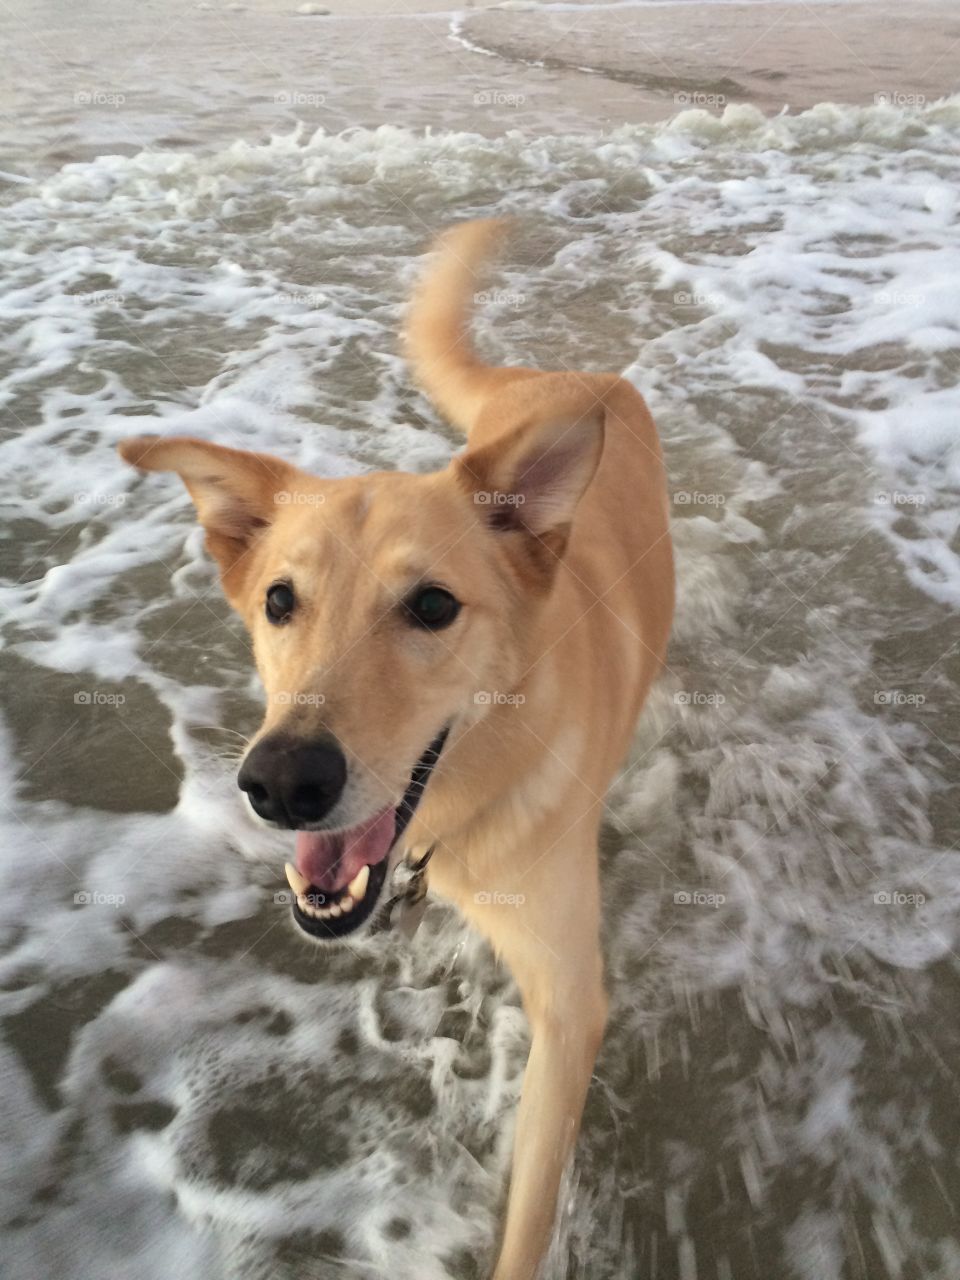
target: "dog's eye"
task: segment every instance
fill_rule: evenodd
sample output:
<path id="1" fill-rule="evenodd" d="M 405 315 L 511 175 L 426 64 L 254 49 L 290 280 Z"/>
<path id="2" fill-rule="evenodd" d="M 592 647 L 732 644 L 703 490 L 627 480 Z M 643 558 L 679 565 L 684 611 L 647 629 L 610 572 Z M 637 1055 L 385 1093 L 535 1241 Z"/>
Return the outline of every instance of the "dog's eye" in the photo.
<path id="1" fill-rule="evenodd" d="M 293 591 L 289 584 L 280 582 L 269 587 L 266 593 L 265 604 L 266 615 L 273 624 L 280 624 L 286 622 L 292 614 L 296 603 Z"/>
<path id="2" fill-rule="evenodd" d="M 406 610 L 411 621 L 418 626 L 432 630 L 439 630 L 453 622 L 460 610 L 460 603 L 451 593 L 441 587 L 429 586 L 419 590 L 406 604 Z"/>

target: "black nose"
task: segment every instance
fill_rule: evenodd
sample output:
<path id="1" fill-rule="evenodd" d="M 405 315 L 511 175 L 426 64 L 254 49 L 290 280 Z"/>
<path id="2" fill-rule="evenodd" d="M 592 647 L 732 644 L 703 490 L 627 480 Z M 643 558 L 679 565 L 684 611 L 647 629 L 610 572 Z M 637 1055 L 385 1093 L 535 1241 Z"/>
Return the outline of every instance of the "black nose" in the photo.
<path id="1" fill-rule="evenodd" d="M 346 759 L 340 747 L 332 736 L 307 741 L 276 732 L 261 739 L 247 756 L 238 774 L 238 786 L 246 793 L 255 812 L 264 819 L 292 829 L 318 822 L 334 807 L 344 788 L 347 772 Z"/>

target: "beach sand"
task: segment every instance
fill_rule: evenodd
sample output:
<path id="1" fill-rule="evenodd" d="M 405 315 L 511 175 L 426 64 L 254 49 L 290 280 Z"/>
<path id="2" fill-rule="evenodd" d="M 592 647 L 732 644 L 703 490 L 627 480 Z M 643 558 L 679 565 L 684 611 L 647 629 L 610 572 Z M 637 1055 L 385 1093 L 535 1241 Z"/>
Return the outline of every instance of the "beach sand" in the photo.
<path id="1" fill-rule="evenodd" d="M 825 100 L 862 105 L 883 101 L 916 106 L 954 92 L 960 84 L 960 16 L 940 1 L 906 6 L 882 3 L 766 4 L 672 4 L 641 6 L 581 5 L 541 12 L 492 10 L 467 19 L 464 33 L 477 45 L 513 62 L 538 62 L 549 69 L 601 76 L 633 91 L 616 99 L 626 119 L 661 119 L 688 105 L 717 110 L 730 103 L 751 102 L 767 112 L 805 109 Z M 584 93 L 593 97 L 599 118 L 609 118 L 606 105 L 592 85 Z"/>

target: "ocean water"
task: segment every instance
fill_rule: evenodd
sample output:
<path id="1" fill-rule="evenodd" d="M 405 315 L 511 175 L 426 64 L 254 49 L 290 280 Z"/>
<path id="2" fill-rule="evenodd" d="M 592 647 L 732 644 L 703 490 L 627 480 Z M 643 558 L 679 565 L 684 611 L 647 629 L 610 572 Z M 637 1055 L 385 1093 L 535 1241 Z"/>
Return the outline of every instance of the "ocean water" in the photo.
<path id="1" fill-rule="evenodd" d="M 251 826 L 234 783 L 235 759 L 258 716 L 258 690 L 244 633 L 221 599 L 186 497 L 173 477 L 140 477 L 119 463 L 112 445 L 134 432 L 184 432 L 276 453 L 328 476 L 388 465 L 423 471 L 442 465 L 459 443 L 408 383 L 396 342 L 405 299 L 429 234 L 454 218 L 513 212 L 519 228 L 478 314 L 478 341 L 492 360 L 622 370 L 647 397 L 662 432 L 672 486 L 680 597 L 670 658 L 612 794 L 604 838 L 605 946 L 613 1008 L 548 1269 L 551 1280 L 955 1280 L 960 1273 L 958 1133 L 960 610 L 960 259 L 957 254 L 960 98 L 918 108 L 825 106 L 771 119 L 744 105 L 596 132 L 401 128 L 209 130 L 173 146 L 161 129 L 105 155 L 73 136 L 74 158 L 21 153 L 3 193 L 0 322 L 2 633 L 0 980 L 0 1199 L 4 1277 L 74 1280 L 324 1280 L 342 1277 L 478 1280 L 494 1248 L 528 1032 L 512 982 L 453 912 L 434 902 L 412 945 L 390 937 L 328 952 L 306 946 L 278 901 L 288 841 Z"/>

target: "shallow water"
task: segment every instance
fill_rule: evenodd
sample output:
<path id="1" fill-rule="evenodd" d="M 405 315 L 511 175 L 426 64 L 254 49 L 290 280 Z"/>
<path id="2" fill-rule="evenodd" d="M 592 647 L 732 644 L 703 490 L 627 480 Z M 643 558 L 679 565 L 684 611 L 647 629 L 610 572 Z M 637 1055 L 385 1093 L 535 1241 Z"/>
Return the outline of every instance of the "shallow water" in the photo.
<path id="1" fill-rule="evenodd" d="M 277 901 L 285 842 L 253 829 L 239 806 L 230 760 L 257 717 L 258 693 L 243 632 L 222 601 L 186 499 L 170 477 L 139 477 L 116 461 L 111 445 L 131 432 L 184 431 L 276 452 L 329 476 L 377 465 L 434 468 L 457 443 L 406 381 L 395 336 L 425 237 L 449 219 L 499 211 L 524 215 L 477 323 L 483 350 L 498 360 L 624 369 L 649 400 L 664 438 L 673 494 L 681 603 L 667 671 L 642 720 L 633 757 L 614 786 L 605 836 L 606 951 L 614 1008 L 550 1265 L 550 1277 L 671 1280 L 957 1280 L 960 863 L 957 795 L 960 573 L 957 211 L 960 99 L 924 108 L 827 106 L 770 121 L 748 106 L 593 133 L 575 110 L 536 140 L 496 118 L 430 133 L 390 126 L 338 136 L 272 123 L 249 101 L 229 116 L 191 111 L 106 155 L 99 123 L 72 123 L 54 146 L 52 108 L 26 123 L 8 167 L 34 179 L 5 188 L 0 337 L 3 669 L 0 1122 L 5 1276 L 163 1278 L 480 1277 L 494 1242 L 527 1034 L 512 984 L 452 913 L 435 903 L 413 945 L 371 941 L 334 954 L 305 949 Z M 138 128 L 167 110 L 147 60 Z M 405 82 L 385 71 L 374 115 Z M 120 47 L 136 28 L 117 18 Z"/>

